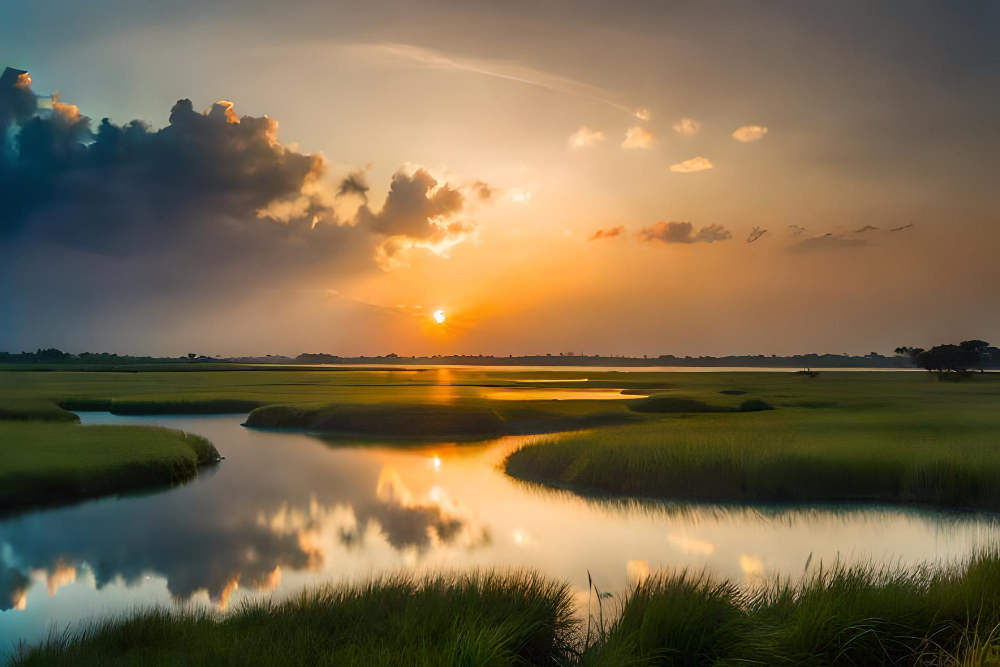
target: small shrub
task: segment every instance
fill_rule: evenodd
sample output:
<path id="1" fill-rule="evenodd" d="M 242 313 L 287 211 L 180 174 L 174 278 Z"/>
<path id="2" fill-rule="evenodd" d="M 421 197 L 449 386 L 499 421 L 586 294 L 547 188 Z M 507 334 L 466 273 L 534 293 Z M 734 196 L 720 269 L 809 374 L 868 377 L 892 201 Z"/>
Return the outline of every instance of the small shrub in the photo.
<path id="1" fill-rule="evenodd" d="M 766 401 L 758 399 L 749 399 L 740 404 L 739 410 L 742 412 L 754 412 L 758 411 L 775 410 L 774 406 Z"/>

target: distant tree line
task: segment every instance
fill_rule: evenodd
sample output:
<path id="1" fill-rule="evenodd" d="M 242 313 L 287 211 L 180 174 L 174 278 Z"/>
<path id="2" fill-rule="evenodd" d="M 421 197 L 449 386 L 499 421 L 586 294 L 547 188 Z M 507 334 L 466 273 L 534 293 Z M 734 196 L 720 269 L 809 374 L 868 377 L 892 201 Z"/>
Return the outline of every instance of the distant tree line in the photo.
<path id="1" fill-rule="evenodd" d="M 176 362 L 178 358 L 168 358 L 145 356 L 120 355 L 113 353 L 101 353 L 83 352 L 79 354 L 71 354 L 55 348 L 39 349 L 34 352 L 24 352 L 16 353 L 0 352 L 0 363 L 18 364 L 49 363 L 104 364 L 128 364 L 151 363 L 166 361 Z"/>
<path id="2" fill-rule="evenodd" d="M 955 344 L 941 344 L 928 349 L 904 346 L 896 348 L 896 354 L 909 358 L 914 365 L 937 374 L 939 379 L 958 378 L 968 375 L 970 371 L 975 370 L 982 372 L 987 368 L 995 368 L 1000 366 L 1000 349 L 990 346 L 986 341 L 974 339 Z"/>

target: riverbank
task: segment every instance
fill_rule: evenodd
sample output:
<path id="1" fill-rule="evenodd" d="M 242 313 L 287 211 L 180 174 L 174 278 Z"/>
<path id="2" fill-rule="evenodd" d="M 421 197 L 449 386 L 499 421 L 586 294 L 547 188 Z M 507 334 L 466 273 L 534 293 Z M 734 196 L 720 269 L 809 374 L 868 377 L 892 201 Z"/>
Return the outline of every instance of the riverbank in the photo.
<path id="1" fill-rule="evenodd" d="M 265 600 L 244 604 L 226 614 L 151 609 L 86 625 L 10 656 L 11 667 L 50 665 L 208 665 L 231 664 L 288 665 L 587 665 L 684 664 L 863 664 L 868 665 L 929 664 L 947 666 L 995 664 L 1000 657 L 1000 555 L 988 550 L 959 565 L 903 567 L 873 564 L 853 565 L 809 563 L 800 583 L 771 580 L 736 582 L 683 571 L 650 575 L 618 597 L 592 589 L 584 614 L 568 586 L 528 572 L 437 575 L 422 580 L 400 575 L 354 585 L 321 587 L 280 602 Z"/>
<path id="2" fill-rule="evenodd" d="M 211 442 L 202 437 L 164 428 L 133 426 L 80 426 L 76 424 L 17 421 L 0 421 L 0 507 L 4 511 L 68 502 L 183 483 L 197 476 L 199 466 L 219 461 L 219 453 Z"/>
<path id="3" fill-rule="evenodd" d="M 1000 434 L 996 410 L 906 409 L 873 406 L 857 411 L 788 408 L 750 413 L 675 413 L 647 423 L 572 434 L 531 443 L 509 454 L 504 463 L 506 473 L 518 479 L 589 494 L 715 502 L 806 502 L 867 501 L 1000 511 Z"/>

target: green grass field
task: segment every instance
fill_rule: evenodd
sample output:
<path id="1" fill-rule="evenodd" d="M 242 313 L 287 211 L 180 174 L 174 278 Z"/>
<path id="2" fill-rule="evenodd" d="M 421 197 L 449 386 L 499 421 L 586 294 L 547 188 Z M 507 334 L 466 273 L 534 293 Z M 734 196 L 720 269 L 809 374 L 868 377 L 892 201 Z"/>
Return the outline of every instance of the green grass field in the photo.
<path id="1" fill-rule="evenodd" d="M 0 421 L 0 511 L 13 510 L 31 506 L 71 501 L 183 482 L 197 476 L 198 466 L 218 460 L 219 454 L 211 443 L 202 437 L 162 428 L 130 426 L 81 426 L 72 424 L 14 421 Z"/>
<path id="2" fill-rule="evenodd" d="M 590 430 L 556 437 L 515 452 L 507 461 L 507 471 L 518 478 L 593 493 L 717 501 L 790 500 L 872 500 L 1000 510 L 1000 374 L 977 374 L 958 382 L 943 382 L 923 372 L 823 372 L 814 378 L 794 373 L 742 372 L 704 373 L 623 373 L 586 368 L 552 372 L 441 368 L 424 370 L 288 369 L 168 372 L 0 372 L 0 414 L 73 418 L 62 408 L 108 410 L 123 414 L 252 412 L 248 425 L 379 437 L 404 435 L 459 440 L 518 434 Z M 544 400 L 544 389 L 581 391 L 615 388 L 639 397 L 632 400 Z M 498 388 L 522 400 L 490 400 Z"/>
<path id="3" fill-rule="evenodd" d="M 362 665 L 376 667 L 455 665 L 481 666 L 564 665 L 576 636 L 570 587 L 524 572 L 437 576 L 419 581 L 407 576 L 388 577 L 357 585 L 319 588 L 283 602 L 265 601 L 243 605 L 222 616 L 204 612 L 181 613 L 155 609 L 94 624 L 13 657 L 11 666 L 60 665 L 86 666 L 261 665 Z"/>
<path id="4" fill-rule="evenodd" d="M 976 376 L 960 383 L 939 382 L 921 374 L 829 373 L 813 380 L 802 379 L 800 392 L 788 378 L 775 378 L 768 387 L 759 376 L 738 382 L 752 397 L 775 405 L 777 409 L 758 412 L 706 411 L 697 404 L 692 412 L 665 412 L 639 424 L 575 433 L 528 445 L 512 453 L 504 463 L 507 473 L 521 479 L 589 493 L 705 501 L 808 501 L 867 500 L 995 510 L 1000 509 L 1000 377 Z M 684 399 L 720 408 L 734 408 L 748 396 L 730 396 L 702 388 L 685 393 Z"/>
<path id="5" fill-rule="evenodd" d="M 227 614 L 154 608 L 78 626 L 35 646 L 24 646 L 10 657 L 12 667 L 63 665 L 83 666 L 168 665 L 427 665 L 594 665 L 604 667 L 643 665 L 929 665 L 940 667 L 995 665 L 1000 661 L 1000 554 L 984 550 L 963 564 L 906 568 L 868 564 L 850 566 L 814 564 L 798 584 L 772 580 L 746 584 L 686 572 L 656 573 L 616 598 L 594 591 L 585 614 L 569 587 L 527 572 L 439 575 L 417 580 L 407 576 L 387 577 L 360 584 L 322 587 L 284 601 L 261 600 L 239 605 Z"/>

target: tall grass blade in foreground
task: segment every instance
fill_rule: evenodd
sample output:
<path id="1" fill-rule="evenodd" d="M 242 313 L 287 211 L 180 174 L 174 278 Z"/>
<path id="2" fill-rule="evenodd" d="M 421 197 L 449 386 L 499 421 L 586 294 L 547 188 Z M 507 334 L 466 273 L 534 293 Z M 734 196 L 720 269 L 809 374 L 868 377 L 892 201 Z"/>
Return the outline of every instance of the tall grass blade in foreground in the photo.
<path id="1" fill-rule="evenodd" d="M 671 665 L 761 664 L 766 665 L 948 665 L 997 664 L 1000 650 L 996 629 L 1000 624 L 1000 552 L 993 550 L 976 554 L 963 567 L 931 566 L 903 568 L 873 563 L 819 567 L 797 584 L 770 578 L 756 585 L 742 585 L 689 572 L 655 574 L 635 586 L 621 601 L 620 613 L 586 650 L 581 661 L 586 665 L 666 664 Z"/>

